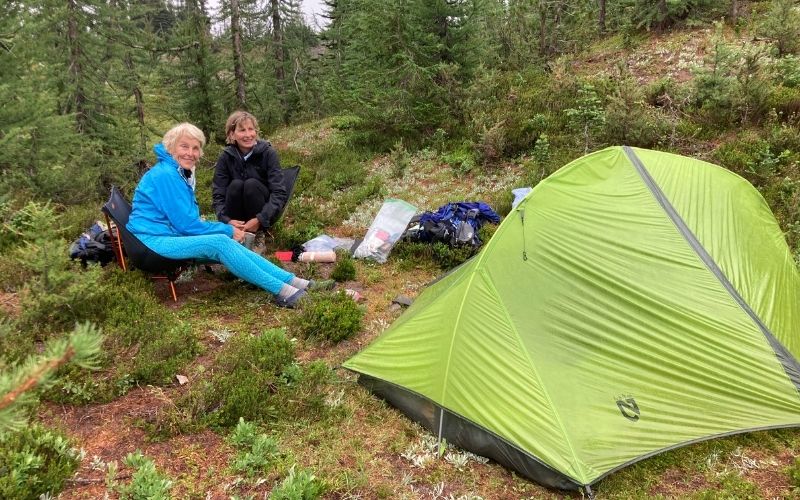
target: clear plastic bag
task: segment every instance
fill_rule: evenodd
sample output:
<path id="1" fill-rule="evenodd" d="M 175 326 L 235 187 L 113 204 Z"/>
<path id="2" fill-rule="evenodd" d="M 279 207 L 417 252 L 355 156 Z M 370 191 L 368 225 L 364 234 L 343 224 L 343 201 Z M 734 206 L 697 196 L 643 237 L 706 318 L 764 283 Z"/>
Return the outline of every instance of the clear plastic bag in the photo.
<path id="1" fill-rule="evenodd" d="M 347 238 L 338 238 L 329 236 L 325 234 L 322 234 L 304 243 L 302 246 L 305 251 L 325 251 L 341 249 L 350 250 L 354 243 L 354 240 Z"/>
<path id="2" fill-rule="evenodd" d="M 392 248 L 402 235 L 410 221 L 417 212 L 417 208 L 403 200 L 395 199 L 386 199 L 366 234 L 364 239 L 354 252 L 354 257 L 371 259 L 381 263 L 385 263 Z"/>

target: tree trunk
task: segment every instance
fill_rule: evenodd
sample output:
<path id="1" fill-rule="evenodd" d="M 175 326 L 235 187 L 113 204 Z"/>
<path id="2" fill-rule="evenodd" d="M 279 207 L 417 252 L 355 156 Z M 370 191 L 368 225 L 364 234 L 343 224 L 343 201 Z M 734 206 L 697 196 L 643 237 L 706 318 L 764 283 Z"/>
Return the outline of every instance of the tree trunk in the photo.
<path id="1" fill-rule="evenodd" d="M 285 59 L 285 52 L 280 11 L 280 0 L 271 0 L 272 33 L 275 62 L 275 67 L 276 89 L 281 106 L 281 115 L 285 124 L 288 120 L 288 112 L 285 100 L 285 72 L 284 67 Z"/>
<path id="2" fill-rule="evenodd" d="M 598 0 L 599 11 L 598 22 L 599 32 L 601 35 L 605 33 L 606 29 L 606 0 Z"/>
<path id="3" fill-rule="evenodd" d="M 739 4 L 738 0 L 732 0 L 731 8 L 730 13 L 730 20 L 732 25 L 735 25 L 737 23 L 739 14 Z"/>
<path id="4" fill-rule="evenodd" d="M 545 56 L 547 52 L 547 6 L 545 0 L 539 0 L 539 52 L 541 56 Z"/>
<path id="5" fill-rule="evenodd" d="M 131 91 L 134 97 L 138 124 L 139 124 L 139 144 L 141 151 L 146 151 L 147 147 L 146 141 L 147 137 L 145 122 L 143 95 L 138 84 L 138 76 L 136 73 L 130 52 L 126 52 L 124 60 L 125 66 L 130 73 L 133 82 Z"/>
<path id="6" fill-rule="evenodd" d="M 201 96 L 199 100 L 204 111 L 198 115 L 197 124 L 203 131 L 207 138 L 211 138 L 215 125 L 214 121 L 212 88 L 213 84 L 211 78 L 212 71 L 207 70 L 210 64 L 209 57 L 209 48 L 212 44 L 210 29 L 210 23 L 208 19 L 204 0 L 188 0 L 187 5 L 194 20 L 193 28 L 200 43 L 189 52 L 194 55 L 195 68 L 200 70 L 193 72 L 197 79 L 197 85 L 196 92 Z"/>
<path id="7" fill-rule="evenodd" d="M 657 27 L 659 32 L 663 31 L 667 28 L 669 20 L 669 15 L 667 3 L 667 0 L 658 0 L 658 6 L 657 4 L 658 12 L 658 18 Z"/>
<path id="8" fill-rule="evenodd" d="M 240 15 L 239 0 L 230 0 L 231 14 L 231 28 L 234 63 L 234 75 L 236 82 L 236 97 L 237 107 L 244 110 L 247 110 L 246 101 L 245 79 L 246 80 L 244 67 L 241 40 Z"/>
<path id="9" fill-rule="evenodd" d="M 68 18 L 67 22 L 68 26 L 67 34 L 69 47 L 69 62 L 68 73 L 74 90 L 74 95 L 69 98 L 66 108 L 67 112 L 75 111 L 76 119 L 76 127 L 78 132 L 82 132 L 86 129 L 87 123 L 86 108 L 86 96 L 84 92 L 82 79 L 83 75 L 81 63 L 81 50 L 78 38 L 78 8 L 75 0 L 68 0 Z"/>

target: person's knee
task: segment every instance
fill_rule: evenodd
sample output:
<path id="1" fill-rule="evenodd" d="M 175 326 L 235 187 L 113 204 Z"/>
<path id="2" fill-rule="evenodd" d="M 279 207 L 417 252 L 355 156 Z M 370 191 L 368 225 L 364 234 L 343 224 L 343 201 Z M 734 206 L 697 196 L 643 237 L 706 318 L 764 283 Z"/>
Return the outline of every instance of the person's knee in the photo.
<path id="1" fill-rule="evenodd" d="M 239 194 L 244 192 L 245 186 L 245 182 L 240 179 L 233 179 L 229 184 L 227 188 L 227 192 L 229 196 L 232 194 L 234 195 Z"/>
<path id="2" fill-rule="evenodd" d="M 265 185 L 256 179 L 251 178 L 245 180 L 243 187 L 244 196 L 249 199 L 256 197 L 264 197 L 268 195 L 269 191 Z"/>
<path id="3" fill-rule="evenodd" d="M 217 261 L 221 261 L 223 256 L 230 252 L 233 247 L 231 246 L 240 245 L 234 240 L 226 235 L 218 234 L 213 235 L 208 235 L 203 246 L 203 252 L 206 257 Z"/>

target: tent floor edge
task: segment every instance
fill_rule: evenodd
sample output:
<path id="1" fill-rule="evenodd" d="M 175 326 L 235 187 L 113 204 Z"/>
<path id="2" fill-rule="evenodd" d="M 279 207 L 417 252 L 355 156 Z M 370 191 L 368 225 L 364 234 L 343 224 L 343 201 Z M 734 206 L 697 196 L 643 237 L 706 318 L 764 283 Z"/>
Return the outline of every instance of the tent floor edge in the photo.
<path id="1" fill-rule="evenodd" d="M 531 480 L 546 487 L 562 490 L 580 491 L 585 485 L 576 482 L 564 474 L 548 466 L 500 437 L 435 403 L 429 399 L 392 383 L 359 372 L 359 384 L 398 409 L 431 432 L 438 436 L 441 422 L 441 435 L 447 442 L 481 456 L 489 458 Z"/>

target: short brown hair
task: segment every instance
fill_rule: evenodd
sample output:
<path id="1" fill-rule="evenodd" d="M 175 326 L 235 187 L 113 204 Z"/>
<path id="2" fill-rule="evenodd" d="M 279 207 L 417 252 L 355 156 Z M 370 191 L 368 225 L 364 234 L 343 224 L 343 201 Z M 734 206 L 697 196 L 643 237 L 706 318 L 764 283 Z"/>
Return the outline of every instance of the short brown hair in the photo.
<path id="1" fill-rule="evenodd" d="M 246 111 L 239 110 L 231 114 L 226 121 L 225 129 L 226 135 L 226 144 L 234 144 L 232 137 L 232 135 L 236 128 L 239 124 L 249 120 L 253 123 L 253 125 L 258 135 L 258 122 L 254 115 Z"/>

